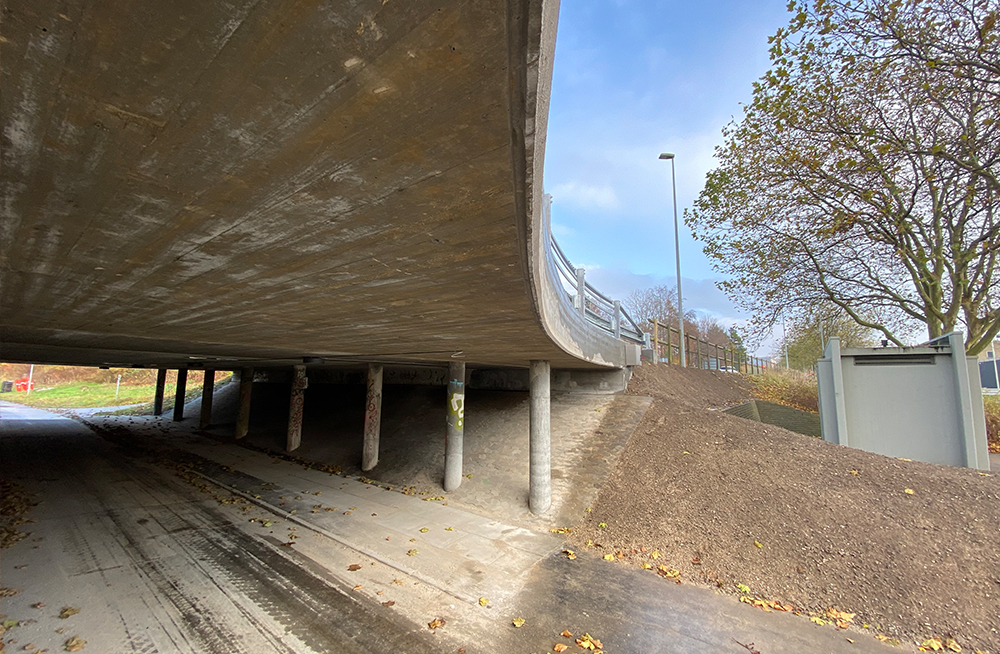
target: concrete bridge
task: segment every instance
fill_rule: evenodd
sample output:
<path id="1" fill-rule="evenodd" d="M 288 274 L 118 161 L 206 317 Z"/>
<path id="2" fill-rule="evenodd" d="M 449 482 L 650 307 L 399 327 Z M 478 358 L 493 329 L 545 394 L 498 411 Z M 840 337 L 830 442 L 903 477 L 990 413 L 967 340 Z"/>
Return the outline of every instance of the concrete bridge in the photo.
<path id="1" fill-rule="evenodd" d="M 547 0 L 374 0 L 331 3 L 273 0 L 65 3 L 9 0 L 2 9 L 3 116 L 0 359 L 15 362 L 241 371 L 245 390 L 237 436 L 245 433 L 253 374 L 288 374 L 291 385 L 288 449 L 296 448 L 302 412 L 302 390 L 318 371 L 368 370 L 369 399 L 364 460 L 366 470 L 377 464 L 379 407 L 383 374 L 426 375 L 450 382 L 447 488 L 461 478 L 461 400 L 465 383 L 527 384 L 532 392 L 532 509 L 547 507 L 549 382 L 619 389 L 637 349 L 592 326 L 559 281 L 543 201 L 542 170 L 558 3 Z"/>

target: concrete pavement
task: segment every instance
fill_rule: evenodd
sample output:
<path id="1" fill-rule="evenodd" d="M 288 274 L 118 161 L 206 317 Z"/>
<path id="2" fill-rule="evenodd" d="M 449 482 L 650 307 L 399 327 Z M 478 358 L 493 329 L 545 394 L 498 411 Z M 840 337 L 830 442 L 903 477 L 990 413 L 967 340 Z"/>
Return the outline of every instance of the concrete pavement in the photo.
<path id="1" fill-rule="evenodd" d="M 199 436 L 190 429 L 120 418 L 102 427 L 103 440 L 71 421 L 50 419 L 31 409 L 0 407 L 0 445 L 4 475 L 22 483 L 43 502 L 33 510 L 32 535 L 3 554 L 4 585 L 23 589 L 4 604 L 11 618 L 38 620 L 10 632 L 22 644 L 36 638 L 54 650 L 54 629 L 66 626 L 94 645 L 94 651 L 210 651 L 259 652 L 352 651 L 355 645 L 373 651 L 549 652 L 563 629 L 600 637 L 607 652 L 746 652 L 738 643 L 753 643 L 762 653 L 895 652 L 867 635 L 819 627 L 798 616 L 763 612 L 703 588 L 671 583 L 645 571 L 625 569 L 584 554 L 572 561 L 564 556 L 557 536 L 504 524 L 434 501 L 323 472 Z M 82 606 L 83 613 L 63 621 L 53 616 L 62 605 Z M 426 624 L 438 616 L 446 625 L 433 631 Z M 527 620 L 520 630 L 510 624 L 515 616 Z M 48 610 L 29 608 L 40 600 Z"/>

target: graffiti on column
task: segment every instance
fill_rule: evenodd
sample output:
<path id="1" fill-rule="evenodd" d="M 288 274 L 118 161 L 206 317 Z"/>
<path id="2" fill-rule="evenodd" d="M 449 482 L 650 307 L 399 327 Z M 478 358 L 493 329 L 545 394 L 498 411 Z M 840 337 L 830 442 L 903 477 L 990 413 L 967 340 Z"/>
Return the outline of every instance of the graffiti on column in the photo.
<path id="1" fill-rule="evenodd" d="M 457 392 L 451 391 L 449 399 L 449 423 L 460 429 L 463 427 L 464 419 L 464 400 L 465 396 L 464 392 Z M 457 380 L 450 380 L 449 390 L 462 388 L 465 383 Z"/>

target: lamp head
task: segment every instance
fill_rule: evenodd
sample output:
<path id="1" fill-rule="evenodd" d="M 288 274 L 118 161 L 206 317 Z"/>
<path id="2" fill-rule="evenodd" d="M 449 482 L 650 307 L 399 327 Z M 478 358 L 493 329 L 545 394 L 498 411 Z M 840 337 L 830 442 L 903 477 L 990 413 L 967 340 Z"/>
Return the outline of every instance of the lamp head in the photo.
<path id="1" fill-rule="evenodd" d="M 664 153 L 660 154 L 659 159 L 663 160 L 667 160 L 674 159 L 675 155 L 672 153 Z"/>

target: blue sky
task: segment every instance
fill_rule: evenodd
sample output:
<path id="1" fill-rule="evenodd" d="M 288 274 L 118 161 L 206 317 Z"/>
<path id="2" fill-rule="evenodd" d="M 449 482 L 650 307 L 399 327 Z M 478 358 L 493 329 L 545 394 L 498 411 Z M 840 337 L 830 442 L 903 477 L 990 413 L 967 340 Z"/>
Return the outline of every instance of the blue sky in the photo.
<path id="1" fill-rule="evenodd" d="M 661 152 L 676 153 L 678 204 L 680 216 L 699 194 L 706 174 L 713 166 L 712 151 L 721 141 L 721 129 L 729 121 L 742 115 L 741 104 L 751 100 L 752 83 L 769 68 L 767 38 L 788 23 L 786 0 L 740 1 L 563 0 L 560 10 L 545 163 L 545 187 L 553 195 L 552 221 L 557 240 L 575 265 L 587 267 L 589 280 L 611 297 L 624 298 L 633 289 L 675 282 L 675 267 L 669 161 L 657 160 Z M 718 279 L 699 245 L 681 223 L 681 260 L 685 307 L 711 314 L 727 325 L 746 319 L 713 284 Z"/>

